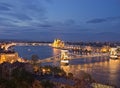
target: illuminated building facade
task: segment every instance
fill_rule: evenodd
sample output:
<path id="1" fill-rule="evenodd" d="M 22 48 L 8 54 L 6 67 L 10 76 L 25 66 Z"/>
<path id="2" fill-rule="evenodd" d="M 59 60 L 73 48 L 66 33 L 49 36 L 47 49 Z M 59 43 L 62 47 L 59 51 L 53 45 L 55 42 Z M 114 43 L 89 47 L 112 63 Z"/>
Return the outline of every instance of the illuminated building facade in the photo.
<path id="1" fill-rule="evenodd" d="M 59 39 L 55 39 L 52 45 L 52 47 L 59 48 L 64 48 L 65 45 L 63 41 Z"/>
<path id="2" fill-rule="evenodd" d="M 12 50 L 9 50 L 8 48 L 16 44 L 12 43 L 9 43 L 11 44 L 1 44 L 0 47 L 0 64 L 6 62 L 12 63 L 17 61 L 22 62 L 23 62 L 21 58 L 19 58 L 18 53 Z"/>
<path id="3" fill-rule="evenodd" d="M 104 46 L 101 48 L 101 52 L 106 53 L 110 51 L 110 47 L 108 46 Z"/>
<path id="4" fill-rule="evenodd" d="M 0 53 L 0 64 L 4 62 L 8 62 L 12 63 L 17 61 L 19 57 L 18 58 L 18 53 L 16 52 L 7 52 L 5 53 Z"/>

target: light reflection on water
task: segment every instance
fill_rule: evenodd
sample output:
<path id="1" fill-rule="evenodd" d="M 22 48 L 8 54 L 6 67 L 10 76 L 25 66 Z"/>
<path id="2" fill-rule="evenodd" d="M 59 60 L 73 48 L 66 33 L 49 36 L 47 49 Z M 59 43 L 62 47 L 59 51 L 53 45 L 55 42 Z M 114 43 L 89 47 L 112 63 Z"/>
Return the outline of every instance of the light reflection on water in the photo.
<path id="1" fill-rule="evenodd" d="M 77 77 L 81 76 L 80 75 L 80 71 L 82 70 L 88 73 L 90 73 L 95 80 L 102 83 L 109 83 L 115 85 L 119 88 L 120 88 L 120 84 L 119 86 L 120 80 L 120 59 L 116 60 L 109 59 L 108 57 L 98 57 L 96 58 L 87 58 L 75 59 L 70 61 L 70 65 L 66 66 L 61 66 L 65 71 L 69 73 L 70 72 L 71 72 Z M 37 54 L 41 59 L 47 58 L 58 54 L 60 53 L 60 50 L 52 48 L 48 46 L 16 46 L 14 49 L 18 52 L 21 57 L 25 57 L 29 59 L 30 59 L 30 58 L 33 54 Z M 53 65 L 57 64 L 59 64 L 55 62 L 52 64 L 53 63 L 49 63 Z"/>
<path id="2" fill-rule="evenodd" d="M 79 77 L 81 70 L 82 70 L 92 75 L 93 78 L 97 81 L 101 83 L 116 85 L 118 88 L 120 88 L 120 84 L 119 86 L 120 80 L 120 62 L 119 58 L 118 60 L 107 59 L 109 58 L 107 56 L 105 61 L 105 58 L 99 58 L 101 57 L 97 58 L 96 59 L 97 62 L 93 61 L 95 62 L 93 62 L 90 60 L 89 59 L 91 59 L 93 58 L 90 58 L 89 57 L 88 62 L 85 58 L 86 62 L 83 63 L 85 64 L 74 64 L 66 66 L 62 66 L 62 67 L 65 71 L 69 73 L 70 72 L 72 72 L 73 73 L 75 77 Z"/>

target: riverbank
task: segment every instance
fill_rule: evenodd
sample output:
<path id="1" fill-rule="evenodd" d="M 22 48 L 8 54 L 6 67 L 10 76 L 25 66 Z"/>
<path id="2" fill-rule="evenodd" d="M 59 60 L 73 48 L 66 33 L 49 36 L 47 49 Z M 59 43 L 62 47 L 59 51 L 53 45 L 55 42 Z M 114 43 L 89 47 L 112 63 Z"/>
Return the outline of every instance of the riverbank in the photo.
<path id="1" fill-rule="evenodd" d="M 72 59 L 73 59 L 86 58 L 99 57 L 105 57 L 110 55 L 107 53 L 92 53 L 94 54 L 82 55 L 75 55 L 75 58 L 72 57 Z"/>

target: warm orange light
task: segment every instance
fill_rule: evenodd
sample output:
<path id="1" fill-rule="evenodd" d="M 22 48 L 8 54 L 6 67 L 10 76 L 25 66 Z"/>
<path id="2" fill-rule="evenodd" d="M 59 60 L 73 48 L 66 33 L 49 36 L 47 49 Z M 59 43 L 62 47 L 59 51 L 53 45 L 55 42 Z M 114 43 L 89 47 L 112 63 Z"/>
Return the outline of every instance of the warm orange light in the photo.
<path id="1" fill-rule="evenodd" d="M 46 70 L 44 69 L 41 70 L 44 72 L 46 72 Z"/>
<path id="2" fill-rule="evenodd" d="M 52 47 L 61 48 L 65 47 L 64 46 L 64 42 L 63 41 L 59 39 L 55 39 L 52 45 Z"/>

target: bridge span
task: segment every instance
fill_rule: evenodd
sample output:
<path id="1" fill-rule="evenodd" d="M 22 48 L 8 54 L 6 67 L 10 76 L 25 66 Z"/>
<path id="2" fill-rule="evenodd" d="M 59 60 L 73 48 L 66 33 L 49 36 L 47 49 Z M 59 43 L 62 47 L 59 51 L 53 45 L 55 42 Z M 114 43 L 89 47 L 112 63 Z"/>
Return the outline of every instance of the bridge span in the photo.
<path id="1" fill-rule="evenodd" d="M 8 48 L 16 45 L 16 43 L 10 43 L 8 44 L 2 44 L 1 47 L 2 49 L 7 50 L 8 50 Z"/>
<path id="2" fill-rule="evenodd" d="M 89 58 L 87 59 L 94 57 L 100 57 L 109 56 L 109 54 L 105 53 L 106 54 L 101 53 L 97 54 L 99 53 L 88 55 L 79 55 L 73 54 L 71 53 L 68 59 L 71 60 L 85 58 Z M 61 60 L 61 54 L 51 57 L 47 58 L 41 60 L 40 58 L 37 62 L 38 63 L 51 62 L 56 62 Z"/>
<path id="3" fill-rule="evenodd" d="M 51 44 L 49 43 L 16 43 L 17 46 L 51 46 Z"/>

